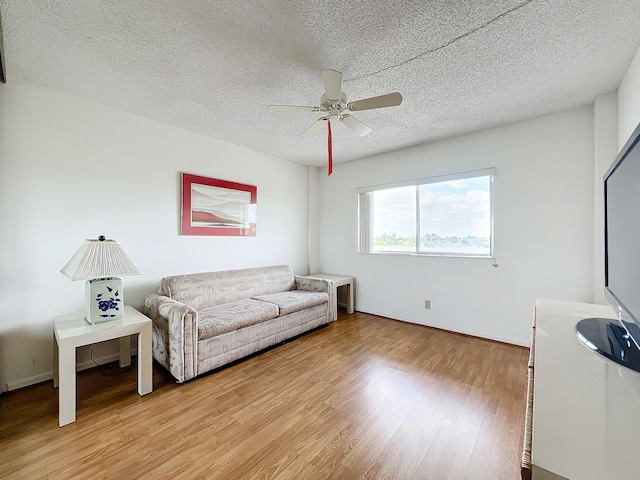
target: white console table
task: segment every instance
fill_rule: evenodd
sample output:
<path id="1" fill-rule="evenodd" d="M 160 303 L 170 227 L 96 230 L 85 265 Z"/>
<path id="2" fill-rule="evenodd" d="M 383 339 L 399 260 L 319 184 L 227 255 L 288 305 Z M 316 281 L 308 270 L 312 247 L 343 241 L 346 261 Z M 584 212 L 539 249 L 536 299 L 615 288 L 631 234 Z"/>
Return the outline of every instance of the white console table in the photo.
<path id="1" fill-rule="evenodd" d="M 596 480 L 640 478 L 638 458 L 640 423 L 640 374 L 608 360 L 583 346 L 576 337 L 575 324 L 582 319 L 591 317 L 614 318 L 614 311 L 607 306 L 542 299 L 536 301 L 536 312 L 532 448 L 532 480 Z"/>
<path id="2" fill-rule="evenodd" d="M 141 396 L 152 392 L 152 357 L 151 320 L 147 317 L 132 307 L 127 305 L 124 311 L 124 315 L 118 319 L 93 325 L 86 322 L 82 313 L 54 317 L 53 323 L 54 337 L 53 371 L 54 387 L 59 387 L 59 427 L 75 422 L 76 418 L 76 347 L 118 338 L 126 338 L 126 342 L 120 342 L 120 365 L 130 363 L 129 335 L 138 334 L 138 392 Z"/>

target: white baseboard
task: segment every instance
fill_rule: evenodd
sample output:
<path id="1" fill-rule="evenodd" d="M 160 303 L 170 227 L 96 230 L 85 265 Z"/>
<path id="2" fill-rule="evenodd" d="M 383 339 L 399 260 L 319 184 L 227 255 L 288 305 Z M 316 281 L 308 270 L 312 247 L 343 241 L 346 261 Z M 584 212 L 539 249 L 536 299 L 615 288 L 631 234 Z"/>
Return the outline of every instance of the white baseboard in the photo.
<path id="1" fill-rule="evenodd" d="M 442 325 L 435 323 L 422 323 L 415 321 L 404 319 L 389 312 L 377 312 L 358 309 L 359 312 L 366 313 L 399 321 L 438 329 L 469 336 L 486 339 L 502 343 L 530 348 L 530 345 L 511 338 L 496 336 L 492 336 L 481 334 L 482 333 L 463 329 L 453 329 L 448 326 Z"/>
<path id="2" fill-rule="evenodd" d="M 0 393 L 11 391 L 30 386 L 47 381 L 53 380 L 53 371 L 50 371 L 8 383 L 1 387 L 4 387 Z M 96 362 L 102 365 L 108 363 L 119 360 L 119 353 L 117 352 L 112 354 L 106 355 L 95 359 Z M 82 371 L 87 369 L 96 367 L 95 362 L 88 360 L 76 365 L 76 371 Z M 137 346 L 131 349 L 131 355 L 137 355 Z"/>
<path id="3" fill-rule="evenodd" d="M 52 378 L 52 371 L 18 380 L 14 382 L 10 382 L 6 384 L 6 391 L 10 391 L 15 390 L 53 379 Z"/>

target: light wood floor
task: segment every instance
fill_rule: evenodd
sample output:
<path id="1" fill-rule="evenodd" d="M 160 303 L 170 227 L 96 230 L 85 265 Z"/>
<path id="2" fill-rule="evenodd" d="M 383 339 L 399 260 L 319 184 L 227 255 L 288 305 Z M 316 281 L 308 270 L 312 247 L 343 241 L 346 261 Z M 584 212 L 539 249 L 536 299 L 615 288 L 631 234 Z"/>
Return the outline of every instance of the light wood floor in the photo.
<path id="1" fill-rule="evenodd" d="M 0 397 L 0 478 L 31 479 L 332 479 L 470 479 L 477 480 L 518 479 L 523 432 L 527 349 L 359 313 L 348 315 L 341 312 L 338 322 L 213 373 L 178 386 L 160 366 L 154 363 L 154 392 L 144 397 L 137 396 L 135 368 L 121 375 L 107 376 L 96 369 L 78 373 L 77 422 L 60 429 L 57 424 L 57 392 L 50 381 Z"/>

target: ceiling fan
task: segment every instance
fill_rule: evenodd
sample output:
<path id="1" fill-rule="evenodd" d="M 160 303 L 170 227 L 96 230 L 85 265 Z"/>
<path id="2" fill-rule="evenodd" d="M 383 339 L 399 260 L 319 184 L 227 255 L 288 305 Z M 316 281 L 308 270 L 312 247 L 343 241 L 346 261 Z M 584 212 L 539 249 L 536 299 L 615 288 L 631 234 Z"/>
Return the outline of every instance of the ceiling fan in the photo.
<path id="1" fill-rule="evenodd" d="M 342 89 L 342 73 L 329 69 L 321 71 L 325 93 L 320 97 L 320 106 L 271 105 L 267 108 L 272 111 L 298 111 L 321 112 L 327 114 L 317 120 L 299 135 L 308 136 L 314 134 L 326 121 L 328 130 L 329 176 L 332 172 L 331 118 L 336 118 L 360 136 L 366 136 L 372 131 L 370 127 L 349 113 L 352 112 L 400 105 L 402 101 L 402 95 L 397 92 L 351 102 L 347 102 L 347 98 Z"/>

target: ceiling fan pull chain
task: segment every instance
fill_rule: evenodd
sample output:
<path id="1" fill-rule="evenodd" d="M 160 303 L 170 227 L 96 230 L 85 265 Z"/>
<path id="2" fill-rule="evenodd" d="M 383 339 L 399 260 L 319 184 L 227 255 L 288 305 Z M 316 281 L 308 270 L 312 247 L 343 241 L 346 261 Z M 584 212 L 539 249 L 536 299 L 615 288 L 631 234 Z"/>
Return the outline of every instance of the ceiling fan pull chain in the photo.
<path id="1" fill-rule="evenodd" d="M 332 135 L 331 131 L 330 118 L 327 119 L 328 131 L 328 175 L 329 177 L 332 173 L 333 169 L 332 152 Z"/>

